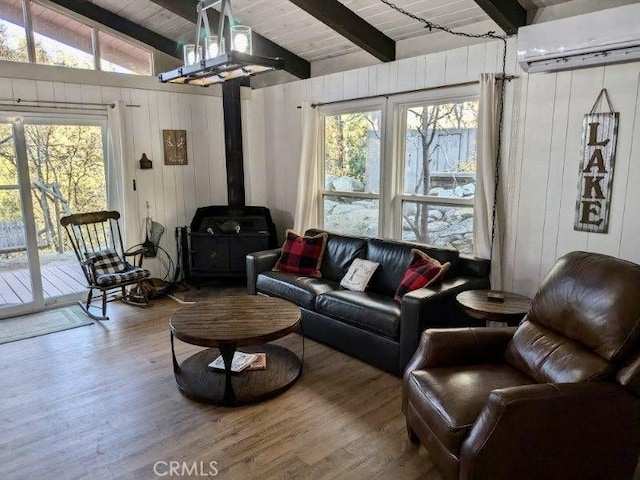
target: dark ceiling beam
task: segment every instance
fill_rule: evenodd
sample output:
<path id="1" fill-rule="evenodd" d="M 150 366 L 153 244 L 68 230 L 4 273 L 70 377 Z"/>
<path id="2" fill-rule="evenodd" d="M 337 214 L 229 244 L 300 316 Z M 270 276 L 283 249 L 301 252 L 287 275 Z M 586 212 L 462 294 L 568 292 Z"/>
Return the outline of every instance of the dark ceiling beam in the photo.
<path id="1" fill-rule="evenodd" d="M 519 4 L 517 0 L 474 0 L 496 24 L 509 35 L 516 34 L 519 27 L 525 26 L 527 17 L 526 10 Z"/>
<path id="2" fill-rule="evenodd" d="M 281 58 L 284 62 L 284 70 L 302 79 L 310 78 L 311 74 L 310 63 L 297 55 L 255 32 L 252 32 L 253 53 L 262 56 L 276 58 Z M 193 0 L 150 0 L 154 3 L 191 22 L 197 25 L 197 1 Z M 216 10 L 211 8 L 207 10 L 207 15 L 212 28 L 217 28 L 219 21 L 220 13 Z"/>
<path id="3" fill-rule="evenodd" d="M 182 49 L 176 42 L 158 34 L 135 23 L 109 11 L 89 1 L 83 0 L 50 0 L 54 3 L 69 10 L 73 11 L 83 16 L 148 45 L 158 50 L 178 59 L 182 59 Z"/>
<path id="4" fill-rule="evenodd" d="M 289 0 L 294 4 L 361 48 L 377 58 L 385 62 L 394 61 L 396 57 L 395 50 L 395 41 L 384 34 L 337 0 Z"/>

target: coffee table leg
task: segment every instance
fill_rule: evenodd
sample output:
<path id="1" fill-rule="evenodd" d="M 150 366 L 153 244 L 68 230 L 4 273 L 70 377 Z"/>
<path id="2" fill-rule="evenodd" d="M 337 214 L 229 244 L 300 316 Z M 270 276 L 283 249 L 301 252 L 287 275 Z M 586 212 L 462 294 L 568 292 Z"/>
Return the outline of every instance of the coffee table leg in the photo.
<path id="1" fill-rule="evenodd" d="M 220 351 L 224 361 L 225 367 L 225 375 L 226 379 L 223 400 L 223 405 L 234 405 L 236 402 L 236 396 L 232 384 L 231 368 L 232 362 L 236 348 L 233 344 L 220 345 Z"/>
<path id="2" fill-rule="evenodd" d="M 172 359 L 173 365 L 174 373 L 177 373 L 179 370 L 179 365 L 176 358 L 175 354 L 174 345 L 174 336 L 172 331 L 170 331 Z"/>

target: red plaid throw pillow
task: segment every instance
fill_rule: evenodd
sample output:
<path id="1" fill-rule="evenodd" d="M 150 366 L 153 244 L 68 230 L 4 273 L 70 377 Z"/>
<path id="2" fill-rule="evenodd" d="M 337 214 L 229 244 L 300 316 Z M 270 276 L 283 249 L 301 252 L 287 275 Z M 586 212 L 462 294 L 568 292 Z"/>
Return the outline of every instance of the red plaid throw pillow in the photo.
<path id="1" fill-rule="evenodd" d="M 416 249 L 412 249 L 413 259 L 406 271 L 394 297 L 396 301 L 401 302 L 404 295 L 409 292 L 436 283 L 440 280 L 450 267 L 450 263 L 441 264 L 436 260 L 430 257 L 425 253 Z"/>
<path id="2" fill-rule="evenodd" d="M 282 253 L 273 270 L 314 277 L 321 277 L 320 267 L 328 236 L 325 232 L 312 237 L 306 237 L 297 235 L 291 230 L 286 230 L 286 239 L 282 248 Z"/>

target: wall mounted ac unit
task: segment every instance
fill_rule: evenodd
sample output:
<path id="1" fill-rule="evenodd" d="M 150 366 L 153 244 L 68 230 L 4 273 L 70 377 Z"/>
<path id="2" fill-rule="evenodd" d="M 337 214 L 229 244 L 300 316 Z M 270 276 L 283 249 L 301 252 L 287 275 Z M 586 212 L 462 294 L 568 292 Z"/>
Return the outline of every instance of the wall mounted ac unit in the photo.
<path id="1" fill-rule="evenodd" d="M 521 68 L 528 73 L 546 72 L 636 60 L 640 59 L 640 3 L 623 6 L 519 28 L 517 55 Z"/>

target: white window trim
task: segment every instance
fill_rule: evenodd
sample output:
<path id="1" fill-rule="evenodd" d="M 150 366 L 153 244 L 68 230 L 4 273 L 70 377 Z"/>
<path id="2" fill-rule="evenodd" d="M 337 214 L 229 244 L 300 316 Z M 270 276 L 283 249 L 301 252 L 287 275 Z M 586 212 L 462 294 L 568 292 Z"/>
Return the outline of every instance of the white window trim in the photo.
<path id="1" fill-rule="evenodd" d="M 388 111 L 393 112 L 390 116 L 396 122 L 389 126 L 389 131 L 394 128 L 391 144 L 385 155 L 393 160 L 387 163 L 391 165 L 385 173 L 385 177 L 389 179 L 390 188 L 388 197 L 392 200 L 385 205 L 389 210 L 386 217 L 388 220 L 384 226 L 385 236 L 397 239 L 402 239 L 403 202 L 422 203 L 437 205 L 466 206 L 474 208 L 474 199 L 463 199 L 404 193 L 404 187 L 406 143 L 404 137 L 406 130 L 406 109 L 417 104 L 440 104 L 467 101 L 477 101 L 479 97 L 479 85 L 473 84 L 398 95 L 389 98 Z"/>
<path id="2" fill-rule="evenodd" d="M 440 104 L 479 100 L 479 84 L 466 85 L 447 87 L 404 94 L 397 94 L 320 106 L 318 112 L 320 117 L 318 137 L 319 172 L 318 177 L 320 184 L 315 187 L 318 192 L 318 213 L 324 229 L 324 197 L 329 196 L 339 196 L 368 199 L 377 199 L 379 203 L 378 237 L 402 239 L 402 212 L 403 202 L 408 202 L 467 207 L 474 208 L 474 198 L 466 199 L 404 193 L 405 154 L 406 108 L 420 104 Z M 373 110 L 381 110 L 380 151 L 380 193 L 362 192 L 338 192 L 324 189 L 324 117 L 333 115 L 362 112 Z"/>
<path id="3" fill-rule="evenodd" d="M 326 105 L 318 107 L 319 127 L 318 158 L 318 177 L 320 184 L 315 188 L 318 192 L 318 217 L 322 223 L 321 228 L 324 228 L 324 199 L 328 196 L 342 196 L 347 197 L 378 200 L 379 209 L 378 226 L 378 237 L 382 229 L 384 215 L 383 208 L 385 196 L 383 183 L 384 179 L 385 164 L 386 124 L 387 102 L 385 97 L 365 99 Z M 324 168 L 325 162 L 324 121 L 325 117 L 342 114 L 366 112 L 380 109 L 381 114 L 380 129 L 380 173 L 381 177 L 379 181 L 380 191 L 376 193 L 372 192 L 341 192 L 325 189 L 325 175 Z"/>

